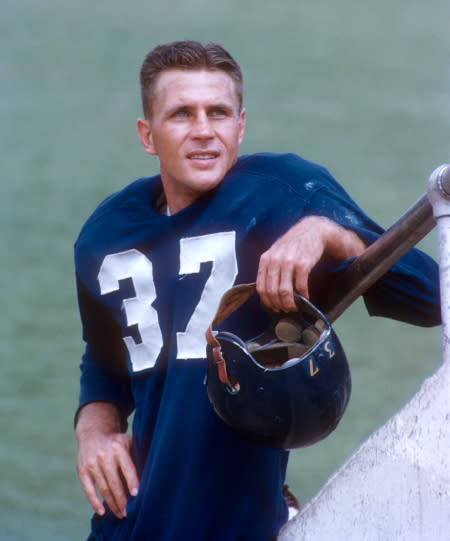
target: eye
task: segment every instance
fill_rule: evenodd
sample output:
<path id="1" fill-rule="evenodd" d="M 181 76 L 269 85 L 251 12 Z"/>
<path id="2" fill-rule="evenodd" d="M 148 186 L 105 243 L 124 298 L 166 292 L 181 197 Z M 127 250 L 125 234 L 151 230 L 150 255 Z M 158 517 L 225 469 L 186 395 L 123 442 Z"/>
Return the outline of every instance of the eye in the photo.
<path id="1" fill-rule="evenodd" d="M 227 116 L 228 116 L 228 111 L 223 108 L 216 108 L 211 111 L 211 116 L 215 118 L 223 118 Z"/>
<path id="2" fill-rule="evenodd" d="M 183 119 L 188 117 L 189 116 L 189 112 L 185 109 L 182 109 L 175 111 L 172 116 L 174 118 L 178 118 Z"/>

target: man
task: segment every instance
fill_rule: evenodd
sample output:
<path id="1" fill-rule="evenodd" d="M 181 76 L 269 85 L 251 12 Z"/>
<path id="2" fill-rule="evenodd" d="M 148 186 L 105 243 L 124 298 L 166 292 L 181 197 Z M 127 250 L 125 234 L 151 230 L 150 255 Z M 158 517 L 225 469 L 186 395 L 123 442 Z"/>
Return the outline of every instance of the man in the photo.
<path id="1" fill-rule="evenodd" d="M 274 537 L 288 516 L 282 492 L 288 452 L 260 447 L 241 439 L 216 416 L 208 401 L 205 386 L 205 333 L 223 293 L 235 284 L 257 280 L 257 290 L 265 309 L 288 312 L 295 309 L 293 289 L 321 304 L 330 281 L 383 232 L 356 205 L 325 169 L 293 155 L 260 154 L 238 158 L 238 149 L 244 135 L 245 111 L 242 106 L 242 77 L 240 68 L 228 52 L 218 45 L 184 41 L 155 47 L 147 56 L 141 68 L 141 86 L 144 115 L 136 124 L 144 151 L 159 158 L 160 175 L 137 180 L 104 201 L 84 225 L 75 247 L 78 295 L 86 349 L 82 363 L 80 403 L 76 418 L 76 433 L 79 445 L 77 465 L 83 488 L 94 510 L 91 540 L 268 540 Z M 422 325 L 439 324 L 438 266 L 424 254 L 413 249 L 364 297 L 369 311 Z M 222 327 L 247 339 L 262 331 L 267 312 L 257 300 L 238 310 Z M 132 436 L 125 434 L 128 416 L 134 411 Z"/>

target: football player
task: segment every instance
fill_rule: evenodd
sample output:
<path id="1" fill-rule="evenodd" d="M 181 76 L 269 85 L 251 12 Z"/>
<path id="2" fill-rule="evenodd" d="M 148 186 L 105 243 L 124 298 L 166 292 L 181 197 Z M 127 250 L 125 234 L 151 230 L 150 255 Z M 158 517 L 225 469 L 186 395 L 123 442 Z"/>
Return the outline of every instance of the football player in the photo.
<path id="1" fill-rule="evenodd" d="M 83 226 L 75 246 L 76 276 L 85 350 L 81 365 L 81 391 L 75 422 L 78 447 L 77 467 L 85 493 L 94 510 L 90 540 L 159 540 L 270 541 L 289 516 L 283 490 L 288 451 L 250 443 L 223 422 L 210 405 L 205 387 L 206 357 L 205 334 L 223 293 L 236 284 L 257 281 L 258 294 L 220 325 L 246 340 L 265 330 L 270 311 L 295 311 L 294 290 L 320 306 L 333 279 L 384 231 L 361 210 L 326 169 L 296 155 L 265 153 L 239 156 L 238 149 L 244 135 L 246 116 L 242 101 L 242 75 L 238 64 L 221 45 L 184 41 L 157 46 L 145 58 L 140 73 L 143 113 L 136 126 L 144 151 L 159 158 L 160 174 L 138 179 L 103 201 Z M 414 248 L 368 291 L 364 298 L 369 312 L 424 326 L 440 323 L 437 263 Z M 127 423 L 133 413 L 131 433 L 127 433 Z"/>

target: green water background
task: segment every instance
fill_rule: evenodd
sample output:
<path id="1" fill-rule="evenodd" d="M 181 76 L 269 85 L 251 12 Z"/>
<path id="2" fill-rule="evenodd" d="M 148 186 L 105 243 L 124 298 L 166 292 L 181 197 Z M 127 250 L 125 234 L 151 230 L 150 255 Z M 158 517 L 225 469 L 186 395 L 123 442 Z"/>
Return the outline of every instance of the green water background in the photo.
<path id="1" fill-rule="evenodd" d="M 73 277 L 72 245 L 82 223 L 100 200 L 132 179 L 155 172 L 158 164 L 139 147 L 134 124 L 140 113 L 137 73 L 144 54 L 157 43 L 182 38 L 220 41 L 228 47 L 244 69 L 247 130 L 242 152 L 269 150 L 295 152 L 326 165 L 367 212 L 386 228 L 424 193 L 429 173 L 438 165 L 450 160 L 450 34 L 448 30 L 450 2 L 407 0 L 369 2 L 293 0 L 265 3 L 253 0 L 144 2 L 140 0 L 22 1 L 2 0 L 0 22 L 0 240 L 1 244 L 0 331 L 0 540 L 77 540 L 86 538 L 91 511 L 76 477 L 72 418 L 78 394 L 78 366 L 82 348 Z M 359 301 L 335 325 L 351 362 L 354 394 L 344 420 L 332 436 L 311 448 L 292 452 L 287 481 L 304 504 L 362 441 L 401 407 L 440 363 L 440 329 L 421 329 L 368 317 Z M 432 255 L 438 256 L 434 231 L 420 245 Z"/>

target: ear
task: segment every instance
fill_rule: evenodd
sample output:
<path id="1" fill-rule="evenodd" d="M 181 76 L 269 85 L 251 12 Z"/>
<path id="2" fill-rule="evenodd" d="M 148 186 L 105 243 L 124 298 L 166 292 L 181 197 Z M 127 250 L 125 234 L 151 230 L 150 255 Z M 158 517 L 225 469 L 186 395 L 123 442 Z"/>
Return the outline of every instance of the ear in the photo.
<path id="1" fill-rule="evenodd" d="M 137 123 L 137 129 L 140 141 L 144 149 L 148 154 L 153 155 L 157 155 L 153 142 L 152 131 L 151 126 L 148 120 L 143 118 L 138 118 Z"/>
<path id="2" fill-rule="evenodd" d="M 243 108 L 240 113 L 239 122 L 240 126 L 239 131 L 239 144 L 241 144 L 243 140 L 244 136 L 245 129 L 245 125 L 246 113 L 245 109 Z"/>

